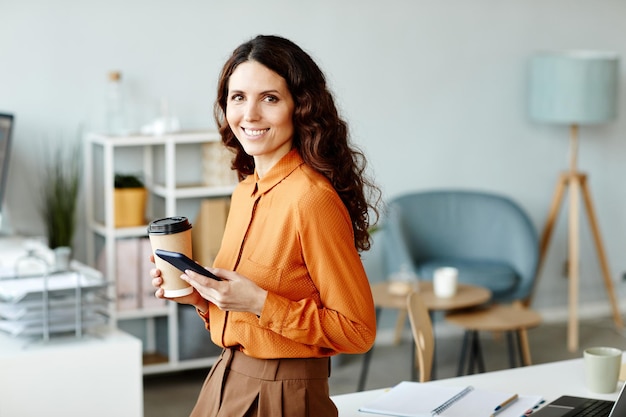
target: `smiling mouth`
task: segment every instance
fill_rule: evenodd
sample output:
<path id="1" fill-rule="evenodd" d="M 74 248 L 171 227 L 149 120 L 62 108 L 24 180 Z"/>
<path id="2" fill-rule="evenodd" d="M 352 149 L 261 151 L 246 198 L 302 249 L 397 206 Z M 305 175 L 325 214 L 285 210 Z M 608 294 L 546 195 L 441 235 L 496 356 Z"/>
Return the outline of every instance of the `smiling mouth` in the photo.
<path id="1" fill-rule="evenodd" d="M 242 129 L 246 135 L 251 136 L 259 136 L 269 131 L 269 128 L 263 129 L 252 129 L 242 128 Z"/>

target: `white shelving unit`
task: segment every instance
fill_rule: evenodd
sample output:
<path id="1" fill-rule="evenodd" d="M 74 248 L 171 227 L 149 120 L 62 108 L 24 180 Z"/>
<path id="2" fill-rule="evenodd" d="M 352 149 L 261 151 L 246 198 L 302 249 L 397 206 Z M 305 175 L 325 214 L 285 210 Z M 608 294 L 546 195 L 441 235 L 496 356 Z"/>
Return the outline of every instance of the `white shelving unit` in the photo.
<path id="1" fill-rule="evenodd" d="M 96 241 L 99 235 L 103 240 L 106 253 L 106 264 L 107 278 L 111 283 L 116 283 L 116 241 L 122 238 L 147 237 L 147 224 L 139 227 L 118 228 L 114 227 L 114 178 L 116 167 L 116 153 L 124 148 L 138 148 L 145 185 L 149 192 L 150 198 L 161 197 L 164 201 L 163 212 L 154 213 L 154 204 L 148 204 L 147 215 L 149 219 L 181 215 L 177 210 L 177 203 L 183 199 L 197 199 L 199 204 L 201 198 L 226 197 L 231 195 L 235 185 L 220 186 L 182 185 L 177 182 L 177 148 L 181 145 L 192 145 L 220 141 L 218 132 L 206 131 L 169 134 L 161 136 L 109 136 L 91 133 L 86 136 L 85 157 L 85 168 L 87 232 L 86 247 L 88 262 L 93 267 L 96 263 Z M 217 357 L 204 357 L 196 359 L 181 359 L 179 343 L 180 339 L 179 318 L 181 308 L 175 302 L 168 302 L 166 306 L 159 308 L 140 308 L 135 310 L 113 311 L 112 320 L 113 326 L 122 321 L 139 319 L 145 321 L 145 341 L 144 352 L 156 351 L 156 320 L 164 317 L 167 321 L 167 360 L 159 363 L 144 363 L 143 374 L 149 374 L 211 366 Z M 97 192 L 103 193 L 104 201 L 103 220 L 96 215 L 95 197 Z M 111 285 L 111 296 L 115 297 L 115 286 Z M 163 182 L 157 183 L 156 178 L 162 178 Z M 202 325 L 198 325 L 198 331 L 203 331 Z"/>

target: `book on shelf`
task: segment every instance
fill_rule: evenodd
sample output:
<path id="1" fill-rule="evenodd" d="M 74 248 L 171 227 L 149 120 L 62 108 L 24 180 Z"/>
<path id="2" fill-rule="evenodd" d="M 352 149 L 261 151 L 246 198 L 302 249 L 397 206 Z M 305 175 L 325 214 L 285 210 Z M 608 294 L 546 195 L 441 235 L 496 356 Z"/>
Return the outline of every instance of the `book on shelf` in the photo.
<path id="1" fill-rule="evenodd" d="M 431 417 L 435 416 L 448 417 L 455 417 L 478 416 L 488 417 L 495 414 L 499 417 L 519 417 L 524 415 L 543 401 L 540 395 L 520 395 L 512 392 L 478 389 L 471 386 L 445 386 L 432 383 L 423 383 L 403 381 L 359 409 L 360 412 L 405 417 Z"/>

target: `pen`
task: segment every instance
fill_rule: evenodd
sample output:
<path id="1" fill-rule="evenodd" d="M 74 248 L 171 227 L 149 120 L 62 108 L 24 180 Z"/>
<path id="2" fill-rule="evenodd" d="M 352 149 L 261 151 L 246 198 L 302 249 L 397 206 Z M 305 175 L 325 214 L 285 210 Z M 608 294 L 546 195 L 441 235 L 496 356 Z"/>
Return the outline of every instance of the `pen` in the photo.
<path id="1" fill-rule="evenodd" d="M 491 415 L 490 417 L 494 417 L 507 407 L 518 399 L 518 394 L 514 394 L 514 395 L 507 399 L 497 406 L 495 407 L 494 411 Z"/>

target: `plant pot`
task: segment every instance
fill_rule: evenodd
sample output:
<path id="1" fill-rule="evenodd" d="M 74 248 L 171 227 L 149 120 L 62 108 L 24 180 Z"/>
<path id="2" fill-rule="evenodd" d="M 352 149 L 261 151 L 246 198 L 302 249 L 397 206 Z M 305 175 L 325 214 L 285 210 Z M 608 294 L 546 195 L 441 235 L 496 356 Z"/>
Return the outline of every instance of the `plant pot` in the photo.
<path id="1" fill-rule="evenodd" d="M 116 188 L 114 191 L 114 223 L 115 227 L 131 227 L 140 226 L 145 224 L 145 212 L 147 197 L 147 190 L 144 188 Z"/>
<path id="2" fill-rule="evenodd" d="M 66 271 L 70 270 L 70 266 L 72 255 L 72 251 L 71 247 L 67 246 L 60 246 L 53 249 L 54 257 L 54 269 L 57 271 Z"/>

